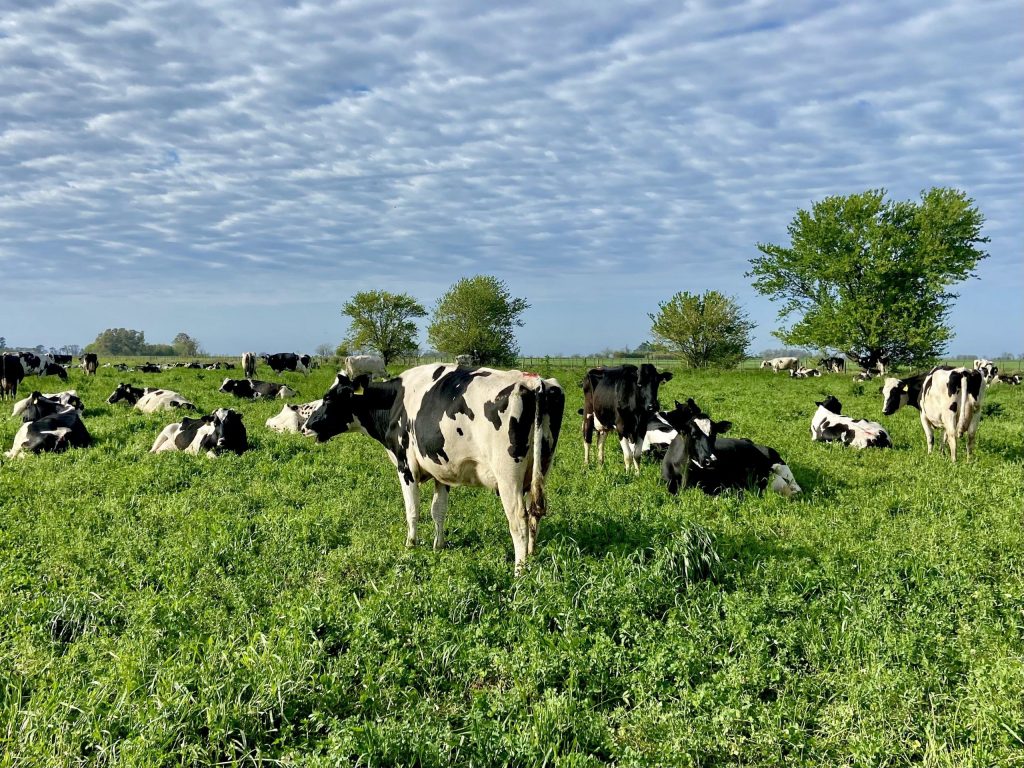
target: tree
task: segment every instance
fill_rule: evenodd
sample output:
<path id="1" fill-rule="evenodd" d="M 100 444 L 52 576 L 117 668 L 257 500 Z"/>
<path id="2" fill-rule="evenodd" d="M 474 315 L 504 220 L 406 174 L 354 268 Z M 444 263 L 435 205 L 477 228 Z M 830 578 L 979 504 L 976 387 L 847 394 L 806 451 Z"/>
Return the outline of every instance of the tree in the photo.
<path id="1" fill-rule="evenodd" d="M 336 346 L 328 343 L 320 343 L 315 349 L 315 355 L 321 358 L 326 358 L 334 355 Z"/>
<path id="2" fill-rule="evenodd" d="M 90 345 L 86 346 L 84 351 L 113 356 L 122 356 L 145 355 L 148 351 L 143 331 L 121 328 L 103 330 Z"/>
<path id="3" fill-rule="evenodd" d="M 198 340 L 191 337 L 186 332 L 181 332 L 177 334 L 172 342 L 172 346 L 176 355 L 184 357 L 187 356 L 195 356 L 200 354 L 200 344 Z"/>
<path id="4" fill-rule="evenodd" d="M 429 342 L 439 351 L 450 356 L 471 355 L 475 363 L 509 365 L 514 364 L 520 350 L 514 336 L 514 328 L 522 326 L 521 314 L 530 306 L 524 298 L 512 298 L 504 282 L 487 274 L 459 280 L 436 303 L 428 330 Z"/>
<path id="5" fill-rule="evenodd" d="M 886 201 L 885 190 L 870 190 L 860 194 L 829 197 L 814 204 L 811 211 L 799 210 L 788 227 L 790 247 L 761 243 L 756 246 L 763 255 L 751 260 L 755 290 L 783 304 L 778 317 L 799 316 L 791 327 L 773 332 L 783 343 L 840 350 L 867 369 L 877 364 L 914 365 L 930 362 L 942 354 L 952 333 L 946 322 L 954 294 L 947 287 L 973 276 L 973 268 L 988 254 L 975 246 L 989 241 L 980 235 L 985 218 L 962 191 L 935 187 L 921 195 L 920 203 Z"/>
<path id="6" fill-rule="evenodd" d="M 350 318 L 350 329 L 343 344 L 356 349 L 368 349 L 377 353 L 383 358 L 386 365 L 398 356 L 415 352 L 417 348 L 416 338 L 418 330 L 414 320 L 427 314 L 423 306 L 408 294 L 397 294 L 386 291 L 375 290 L 356 293 L 343 307 L 341 313 Z"/>
<path id="7" fill-rule="evenodd" d="M 0 350 L 3 350 L 7 348 L 7 345 L 6 338 L 2 336 L 0 336 Z"/>
<path id="8" fill-rule="evenodd" d="M 714 365 L 726 367 L 734 366 L 743 359 L 750 344 L 750 331 L 754 326 L 735 300 L 717 291 L 710 290 L 701 295 L 684 292 L 677 293 L 667 301 L 660 303 L 658 313 L 648 315 L 652 321 L 652 333 L 660 344 L 678 355 L 691 367 L 706 367 Z"/>

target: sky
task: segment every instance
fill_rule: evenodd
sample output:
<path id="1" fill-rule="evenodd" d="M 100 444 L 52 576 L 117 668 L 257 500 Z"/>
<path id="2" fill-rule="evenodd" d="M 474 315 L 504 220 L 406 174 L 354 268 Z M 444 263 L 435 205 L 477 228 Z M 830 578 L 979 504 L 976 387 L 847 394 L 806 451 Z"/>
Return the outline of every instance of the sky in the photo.
<path id="1" fill-rule="evenodd" d="M 745 274 L 759 242 L 788 243 L 787 226 L 797 211 L 827 196 L 885 187 L 892 199 L 911 200 L 932 186 L 955 186 L 971 196 L 985 216 L 988 254 L 951 311 L 951 354 L 1024 354 L 1024 12 L 1021 2 L 764 0 L 490 2 L 357 0 L 353 2 L 5 0 L 0 28 L 0 332 L 12 346 L 86 344 L 106 327 L 141 328 L 150 342 L 166 342 L 185 330 L 212 352 L 313 351 L 318 344 L 339 342 L 347 329 L 339 307 L 358 290 L 409 292 L 429 307 L 459 277 L 491 273 L 531 304 L 517 338 L 525 355 L 571 354 L 634 346 L 650 338 L 650 312 L 676 292 L 715 289 L 735 297 L 757 324 L 752 350 L 776 347 L 777 306 L 754 292 Z"/>

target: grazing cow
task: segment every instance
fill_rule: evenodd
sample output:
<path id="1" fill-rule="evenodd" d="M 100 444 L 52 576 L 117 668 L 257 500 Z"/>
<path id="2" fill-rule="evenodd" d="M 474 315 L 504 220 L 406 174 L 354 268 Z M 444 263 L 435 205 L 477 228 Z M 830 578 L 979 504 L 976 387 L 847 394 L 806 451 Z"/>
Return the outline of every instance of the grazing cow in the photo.
<path id="1" fill-rule="evenodd" d="M 791 369 L 790 374 L 791 378 L 799 378 L 820 377 L 821 373 L 818 369 L 812 368 L 806 368 L 801 366 L 796 369 Z"/>
<path id="2" fill-rule="evenodd" d="M 753 443 L 748 439 L 721 438 L 717 436 L 731 428 L 730 421 L 714 422 L 690 398 L 685 405 L 676 404 L 676 408 L 666 415 L 666 420 L 676 428 L 679 433 L 670 445 L 662 464 L 662 475 L 671 494 L 677 494 L 680 489 L 695 485 L 707 494 L 716 494 L 729 489 L 769 489 L 783 496 L 790 497 L 802 492 L 792 473 L 775 449 Z"/>
<path id="3" fill-rule="evenodd" d="M 226 378 L 218 391 L 232 394 L 237 397 L 249 399 L 267 398 L 278 398 L 283 399 L 295 396 L 296 392 L 283 384 L 256 380 Z"/>
<path id="4" fill-rule="evenodd" d="M 120 383 L 107 401 L 110 405 L 123 400 L 132 405 L 143 413 L 153 413 L 158 411 L 182 408 L 198 411 L 195 405 L 176 392 L 170 390 L 155 388 L 137 388 L 125 383 Z"/>
<path id="5" fill-rule="evenodd" d="M 846 369 L 846 362 L 845 358 L 833 356 L 834 357 L 824 357 L 819 360 L 819 367 L 828 372 L 833 373 L 843 373 Z"/>
<path id="6" fill-rule="evenodd" d="M 17 396 L 18 387 L 25 375 L 24 367 L 18 354 L 6 354 L 0 353 L 0 400 L 9 397 L 13 398 Z"/>
<path id="7" fill-rule="evenodd" d="M 362 375 L 369 375 L 371 382 L 374 376 L 379 376 L 386 379 L 388 375 L 383 358 L 371 355 L 346 356 L 344 368 L 347 379 L 353 380 Z"/>
<path id="8" fill-rule="evenodd" d="M 54 362 L 52 358 L 47 352 L 40 355 L 32 352 L 23 351 L 18 353 L 21 359 L 24 370 L 26 376 L 31 375 L 46 375 L 47 366 Z"/>
<path id="9" fill-rule="evenodd" d="M 254 379 L 256 374 L 257 358 L 253 352 L 245 352 L 242 356 L 242 366 L 244 379 Z"/>
<path id="10" fill-rule="evenodd" d="M 66 366 L 71 364 L 73 360 L 73 356 L 69 354 L 51 354 L 51 359 L 52 357 L 54 363 L 61 365 Z"/>
<path id="11" fill-rule="evenodd" d="M 547 512 L 543 485 L 557 444 L 564 408 L 564 393 L 557 381 L 529 373 L 439 364 L 412 367 L 389 381 L 368 384 L 361 394 L 343 380 L 325 394 L 323 405 L 305 422 L 304 434 L 315 435 L 319 443 L 345 431 L 361 431 L 383 444 L 397 469 L 405 502 L 408 546 L 414 546 L 419 515 L 419 484 L 431 478 L 435 481 L 431 513 L 435 526 L 434 549 L 445 546 L 444 526 L 449 490 L 451 485 L 476 485 L 499 493 L 514 545 L 516 574 L 522 572 L 527 556 L 534 551 L 540 518 Z"/>
<path id="12" fill-rule="evenodd" d="M 51 412 L 56 412 L 69 406 L 78 411 L 84 411 L 84 404 L 77 394 L 75 389 L 57 393 L 43 393 L 33 392 L 31 396 L 15 403 L 12 412 L 13 417 L 23 415 L 28 407 L 35 399 L 50 403 L 54 406 Z"/>
<path id="13" fill-rule="evenodd" d="M 43 372 L 39 375 L 46 376 L 54 375 L 63 381 L 68 381 L 68 373 L 64 367 L 56 363 L 48 363 Z"/>
<path id="14" fill-rule="evenodd" d="M 581 383 L 584 394 L 584 408 L 578 412 L 583 415 L 584 463 L 589 464 L 590 445 L 596 430 L 598 437 L 598 461 L 604 463 L 604 446 L 609 432 L 614 429 L 618 434 L 626 468 L 639 472 L 639 460 L 648 423 L 653 415 L 659 410 L 658 391 L 661 382 L 671 380 L 673 374 L 669 372 L 658 372 L 654 365 L 645 363 L 639 367 L 631 365 L 591 368 Z"/>
<path id="15" fill-rule="evenodd" d="M 82 367 L 88 375 L 95 375 L 98 365 L 98 356 L 93 353 L 84 353 L 79 359 Z M 119 367 L 125 364 L 118 364 Z"/>
<path id="16" fill-rule="evenodd" d="M 12 448 L 5 455 L 11 459 L 26 453 L 61 452 L 70 447 L 84 447 L 90 444 L 91 438 L 77 410 L 69 406 L 63 410 L 23 423 L 14 437 Z M 31 404 L 27 410 L 32 410 Z"/>
<path id="17" fill-rule="evenodd" d="M 782 370 L 796 370 L 799 366 L 799 357 L 777 357 L 763 360 L 760 366 L 761 369 L 770 368 L 776 373 Z"/>
<path id="18" fill-rule="evenodd" d="M 224 451 L 230 451 L 240 455 L 248 449 L 247 435 L 242 419 L 242 415 L 234 410 L 221 408 L 208 415 L 197 418 L 185 418 L 164 428 L 157 437 L 150 452 L 181 451 L 198 455 L 205 452 L 211 458 Z"/>
<path id="19" fill-rule="evenodd" d="M 818 407 L 812 418 L 811 427 L 811 441 L 830 442 L 837 442 L 857 448 L 875 447 L 880 448 L 892 447 L 892 443 L 887 432 L 880 424 L 862 419 L 854 419 L 841 415 L 841 403 L 833 395 L 828 395 L 825 400 L 815 402 Z"/>
<path id="20" fill-rule="evenodd" d="M 956 462 L 956 439 L 967 434 L 967 456 L 973 452 L 976 432 L 981 416 L 981 406 L 985 390 L 985 381 L 981 371 L 945 366 L 939 366 L 926 373 L 903 379 L 887 378 L 882 389 L 884 415 L 892 415 L 902 406 L 909 405 L 919 410 L 922 427 L 925 433 L 928 451 L 932 453 L 935 427 L 943 429 L 946 443 L 949 447 L 951 460 Z"/>
<path id="21" fill-rule="evenodd" d="M 299 355 L 295 353 L 276 353 L 260 356 L 271 368 L 275 373 L 279 374 L 286 370 L 300 372 L 306 374 L 309 372 L 309 366 L 312 358 L 308 355 Z"/>
<path id="22" fill-rule="evenodd" d="M 302 431 L 308 418 L 322 405 L 323 399 L 301 404 L 285 404 L 276 416 L 267 419 L 266 426 L 276 431 L 284 433 L 298 433 Z"/>

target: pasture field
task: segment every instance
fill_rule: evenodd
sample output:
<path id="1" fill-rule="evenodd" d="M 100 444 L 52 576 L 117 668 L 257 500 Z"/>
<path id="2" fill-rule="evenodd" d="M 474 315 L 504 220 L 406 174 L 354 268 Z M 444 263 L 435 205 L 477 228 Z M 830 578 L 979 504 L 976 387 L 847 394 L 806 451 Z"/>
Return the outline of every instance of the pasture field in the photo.
<path id="1" fill-rule="evenodd" d="M 225 372 L 175 370 L 156 375 L 72 372 L 95 446 L 62 454 L 0 461 L 0 766 L 351 765 L 392 766 L 727 766 L 1009 766 L 1024 762 L 1024 387 L 995 386 L 988 391 L 975 460 L 953 466 L 944 455 L 927 456 L 916 410 L 883 419 L 877 382 L 855 385 L 846 374 L 799 381 L 761 371 L 678 372 L 662 389 L 663 405 L 692 395 L 713 418 L 733 421 L 732 433 L 776 446 L 805 490 L 802 498 L 665 493 L 657 464 L 646 463 L 639 478 L 628 477 L 611 439 L 606 466 L 582 468 L 579 369 L 540 370 L 559 378 L 567 393 L 566 418 L 548 486 L 550 513 L 542 522 L 537 553 L 523 577 L 512 577 L 512 545 L 498 498 L 478 489 L 452 489 L 447 551 L 431 552 L 430 489 L 425 487 L 419 547 L 404 548 L 404 517 L 397 477 L 382 448 L 364 436 L 344 435 L 320 446 L 298 435 L 277 435 L 262 425 L 282 403 L 240 401 L 216 391 Z M 243 411 L 253 451 L 219 458 L 146 453 L 171 414 L 148 415 L 104 401 L 120 380 L 176 389 L 206 412 L 227 405 Z M 846 414 L 883 421 L 897 446 L 893 450 L 857 452 L 808 440 L 814 401 L 837 394 Z M 275 377 L 261 364 L 259 378 L 287 381 L 305 401 L 319 397 L 334 377 L 331 369 Z M 18 426 L 5 402 L 0 420 L 0 443 L 6 451 Z M 60 381 L 32 377 L 22 390 L 59 391 Z"/>

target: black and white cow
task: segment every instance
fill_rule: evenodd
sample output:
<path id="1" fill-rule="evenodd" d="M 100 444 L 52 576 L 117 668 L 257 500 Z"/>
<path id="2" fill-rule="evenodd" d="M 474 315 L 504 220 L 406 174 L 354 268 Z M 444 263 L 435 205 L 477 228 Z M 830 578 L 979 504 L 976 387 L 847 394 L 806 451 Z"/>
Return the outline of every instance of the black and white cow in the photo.
<path id="1" fill-rule="evenodd" d="M 186 418 L 165 427 L 156 438 L 150 452 L 181 451 L 194 454 L 206 453 L 211 458 L 222 452 L 229 451 L 240 455 L 248 449 L 247 434 L 240 414 L 234 410 L 221 408 L 208 415 L 197 418 Z"/>
<path id="2" fill-rule="evenodd" d="M 147 362 L 140 366 L 136 367 L 136 371 L 144 373 L 160 373 L 162 370 L 160 366 L 156 364 L 151 363 L 147 361 Z"/>
<path id="3" fill-rule="evenodd" d="M 70 405 L 54 412 L 44 403 L 38 401 L 29 405 L 23 414 L 25 421 L 15 435 L 12 447 L 5 455 L 11 459 L 27 453 L 54 452 L 61 452 L 70 447 L 85 447 L 90 444 L 91 438 L 80 416 L 80 412 Z"/>
<path id="4" fill-rule="evenodd" d="M 0 400 L 16 397 L 19 386 L 25 375 L 24 367 L 19 355 L 0 353 Z"/>
<path id="5" fill-rule="evenodd" d="M 296 392 L 283 384 L 256 380 L 226 378 L 218 391 L 232 394 L 237 397 L 249 399 L 265 399 L 278 398 L 283 399 L 295 396 Z"/>
<path id="6" fill-rule="evenodd" d="M 46 375 L 47 366 L 54 362 L 51 356 L 47 353 L 37 354 L 33 352 L 23 351 L 18 353 L 22 361 L 26 376 L 33 375 L 37 375 L 41 376 Z"/>
<path id="7" fill-rule="evenodd" d="M 939 365 L 928 372 L 903 379 L 887 378 L 882 389 L 884 415 L 892 415 L 902 406 L 909 405 L 919 410 L 922 427 L 925 433 L 928 452 L 932 452 L 934 444 L 934 428 L 944 429 L 945 440 L 950 450 L 951 461 L 956 462 L 956 442 L 958 437 L 967 436 L 967 456 L 973 452 L 977 427 L 981 416 L 981 406 L 985 391 L 985 380 L 981 371 Z"/>
<path id="8" fill-rule="evenodd" d="M 383 358 L 378 356 L 368 355 L 346 356 L 344 367 L 344 371 L 347 378 L 353 380 L 362 375 L 369 375 L 371 381 L 375 375 L 385 379 L 388 375 Z"/>
<path id="9" fill-rule="evenodd" d="M 50 354 L 54 362 L 60 365 L 67 366 L 71 364 L 73 360 L 73 356 L 69 354 Z"/>
<path id="10" fill-rule="evenodd" d="M 57 393 L 43 393 L 33 392 L 31 396 L 15 403 L 12 412 L 12 416 L 22 416 L 31 404 L 38 404 L 40 400 L 52 404 L 52 408 L 49 412 L 54 413 L 69 406 L 80 412 L 84 410 L 84 404 L 77 394 L 75 389 Z M 34 417 L 26 420 L 32 420 L 39 417 Z"/>
<path id="11" fill-rule="evenodd" d="M 820 377 L 821 373 L 818 369 L 812 368 L 801 367 L 794 369 L 790 369 L 790 374 L 791 378 L 803 378 Z"/>
<path id="12" fill-rule="evenodd" d="M 846 361 L 843 357 L 833 356 L 831 357 L 824 357 L 819 360 L 819 367 L 827 372 L 834 373 L 843 373 L 846 369 Z"/>
<path id="13" fill-rule="evenodd" d="M 669 424 L 663 413 L 657 412 L 652 415 L 648 421 L 640 453 L 656 457 L 660 460 L 678 432 Z"/>
<path id="14" fill-rule="evenodd" d="M 438 364 L 414 367 L 389 380 L 366 385 L 361 394 L 342 381 L 325 394 L 323 405 L 305 422 L 304 434 L 313 435 L 321 442 L 346 431 L 361 431 L 383 444 L 396 467 L 403 492 L 407 525 L 407 546 L 415 545 L 419 511 L 419 484 L 433 478 L 435 482 L 431 513 L 434 523 L 434 549 L 445 546 L 444 523 L 451 485 L 481 486 L 499 493 L 514 545 L 516 573 L 522 572 L 527 556 L 534 551 L 540 518 L 547 512 L 543 486 L 556 447 L 564 409 L 564 393 L 557 381 L 529 373 Z"/>
<path id="15" fill-rule="evenodd" d="M 285 404 L 277 415 L 266 420 L 266 427 L 284 433 L 298 433 L 302 431 L 308 418 L 322 405 L 323 399 L 301 404 Z"/>
<path id="16" fill-rule="evenodd" d="M 245 352 L 242 356 L 242 366 L 244 378 L 249 379 L 255 378 L 256 372 L 257 358 L 254 352 Z"/>
<path id="17" fill-rule="evenodd" d="M 999 382 L 1014 385 L 1020 385 L 1022 381 L 1021 373 L 1012 373 L 1000 372 L 993 381 L 993 383 Z"/>
<path id="18" fill-rule="evenodd" d="M 64 367 L 56 363 L 48 363 L 41 375 L 46 376 L 54 375 L 63 381 L 68 381 L 68 373 Z"/>
<path id="19" fill-rule="evenodd" d="M 84 353 L 79 359 L 82 367 L 88 375 L 95 375 L 98 365 L 98 356 L 93 353 Z"/>
<path id="20" fill-rule="evenodd" d="M 763 360 L 760 366 L 761 369 L 770 368 L 776 373 L 783 370 L 796 370 L 799 366 L 799 358 L 788 356 L 786 357 L 779 357 Z"/>
<path id="21" fill-rule="evenodd" d="M 662 464 L 662 476 L 671 494 L 677 494 L 680 489 L 694 486 L 709 494 L 717 494 L 729 489 L 769 489 L 787 498 L 802 492 L 792 473 L 775 449 L 753 443 L 748 439 L 735 439 L 718 437 L 732 427 L 729 421 L 715 422 L 695 404 L 691 398 L 684 406 L 677 402 L 674 410 L 666 414 L 666 420 L 677 429 L 678 434 L 669 447 Z"/>
<path id="22" fill-rule="evenodd" d="M 887 432 L 880 424 L 862 419 L 854 419 L 841 415 L 842 404 L 833 395 L 828 395 L 825 400 L 815 402 L 818 407 L 812 418 L 811 427 L 811 441 L 836 442 L 857 448 L 875 447 L 880 448 L 892 447 L 892 443 Z"/>
<path id="23" fill-rule="evenodd" d="M 311 360 L 309 355 L 299 355 L 295 353 L 275 353 L 262 355 L 261 357 L 274 372 L 279 374 L 286 370 L 304 373 L 308 373 Z"/>
<path id="24" fill-rule="evenodd" d="M 177 392 L 158 388 L 137 388 L 125 383 L 120 383 L 107 401 L 110 405 L 123 400 L 130 404 L 143 413 L 152 413 L 164 410 L 173 410 L 182 408 L 195 411 L 199 411 L 197 407 Z"/>
<path id="25" fill-rule="evenodd" d="M 866 370 L 862 370 L 853 376 L 853 380 L 856 382 L 864 382 L 872 380 L 873 376 L 871 372 Z"/>
<path id="26" fill-rule="evenodd" d="M 590 447 L 596 430 L 598 438 L 598 461 L 604 463 L 604 446 L 609 432 L 613 430 L 618 434 L 626 468 L 639 472 L 639 460 L 648 423 L 653 415 L 659 410 L 658 391 L 661 382 L 671 380 L 674 374 L 668 372 L 658 372 L 654 365 L 645 363 L 638 367 L 634 365 L 595 368 L 588 370 L 581 383 L 584 395 L 584 408 L 579 411 L 583 416 L 584 463 L 589 464 Z"/>

